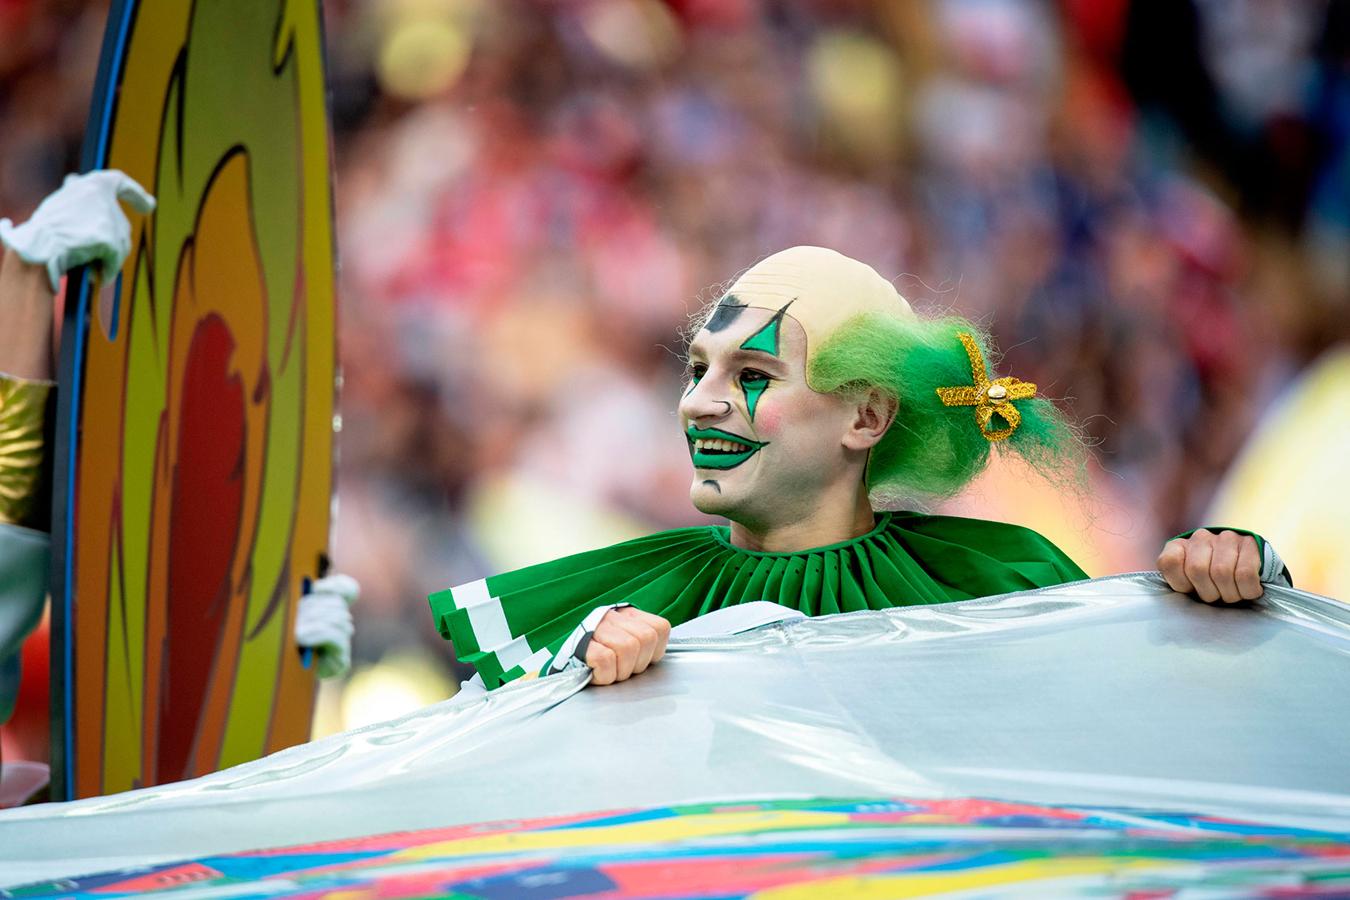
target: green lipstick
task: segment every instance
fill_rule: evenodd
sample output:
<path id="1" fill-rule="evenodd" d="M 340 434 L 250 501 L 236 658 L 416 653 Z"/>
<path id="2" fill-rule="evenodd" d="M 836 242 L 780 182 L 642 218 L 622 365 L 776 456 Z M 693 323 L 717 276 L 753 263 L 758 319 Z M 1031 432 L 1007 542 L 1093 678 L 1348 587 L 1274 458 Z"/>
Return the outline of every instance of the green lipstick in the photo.
<path id="1" fill-rule="evenodd" d="M 740 465 L 769 443 L 757 442 L 745 437 L 714 429 L 704 429 L 691 426 L 686 431 L 686 436 L 695 468 L 712 469 L 730 469 Z M 696 449 L 695 442 L 700 439 L 727 440 L 744 446 L 748 448 L 740 451 L 716 451 Z"/>

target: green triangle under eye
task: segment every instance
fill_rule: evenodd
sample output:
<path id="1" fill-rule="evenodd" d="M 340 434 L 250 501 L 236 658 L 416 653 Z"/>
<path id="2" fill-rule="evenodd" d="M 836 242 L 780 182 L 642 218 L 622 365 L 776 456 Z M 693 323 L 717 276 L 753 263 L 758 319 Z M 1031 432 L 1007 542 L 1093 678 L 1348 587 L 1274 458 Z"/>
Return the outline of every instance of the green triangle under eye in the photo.
<path id="1" fill-rule="evenodd" d="M 754 421 L 757 403 L 768 386 L 768 380 L 748 384 L 741 384 L 746 398 L 748 415 L 752 423 Z"/>
<path id="2" fill-rule="evenodd" d="M 774 356 L 779 356 L 779 337 L 780 327 L 785 314 L 792 301 L 791 301 L 776 312 L 769 322 L 740 345 L 740 349 L 765 352 Z"/>

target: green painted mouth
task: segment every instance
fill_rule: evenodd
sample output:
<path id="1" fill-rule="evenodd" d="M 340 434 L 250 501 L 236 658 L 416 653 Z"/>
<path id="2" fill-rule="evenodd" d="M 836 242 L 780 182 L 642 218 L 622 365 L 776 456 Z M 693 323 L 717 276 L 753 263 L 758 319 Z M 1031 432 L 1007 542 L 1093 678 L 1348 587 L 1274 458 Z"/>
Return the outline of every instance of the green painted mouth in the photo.
<path id="1" fill-rule="evenodd" d="M 733 434 L 716 429 L 701 429 L 690 426 L 686 431 L 686 436 L 695 468 L 712 469 L 730 469 L 740 465 L 769 443 L 757 442 L 743 436 Z M 695 450 L 695 441 L 699 439 L 719 439 L 731 441 L 748 446 L 747 450 L 734 452 Z"/>

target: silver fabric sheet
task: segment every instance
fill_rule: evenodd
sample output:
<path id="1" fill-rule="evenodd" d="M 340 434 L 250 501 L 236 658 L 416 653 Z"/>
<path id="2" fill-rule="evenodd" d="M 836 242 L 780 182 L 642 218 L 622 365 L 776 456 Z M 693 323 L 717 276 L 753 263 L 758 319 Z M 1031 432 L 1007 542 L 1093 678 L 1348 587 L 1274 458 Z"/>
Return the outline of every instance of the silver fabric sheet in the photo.
<path id="1" fill-rule="evenodd" d="M 514 685 L 480 698 L 455 698 L 392 721 L 324 739 L 192 781 L 64 804 L 51 804 L 0 813 L 0 886 L 223 852 L 473 822 L 563 814 L 596 809 L 774 797 L 977 796 L 1042 803 L 1173 809 L 1346 830 L 1350 819 L 1350 609 L 1324 597 L 1273 587 L 1255 608 L 1212 608 L 1173 593 L 1154 575 L 1128 575 L 976 601 L 791 621 L 740 634 L 673 642 L 665 661 L 621 686 L 586 689 L 583 670 Z"/>

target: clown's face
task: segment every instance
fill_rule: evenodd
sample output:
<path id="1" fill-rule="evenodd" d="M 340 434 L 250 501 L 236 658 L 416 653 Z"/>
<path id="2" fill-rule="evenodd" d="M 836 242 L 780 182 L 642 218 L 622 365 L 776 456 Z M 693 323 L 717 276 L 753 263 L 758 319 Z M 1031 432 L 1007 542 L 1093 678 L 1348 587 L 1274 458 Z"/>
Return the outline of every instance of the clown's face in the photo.
<path id="1" fill-rule="evenodd" d="M 701 512 L 724 516 L 751 529 L 774 528 L 808 519 L 820 508 L 823 498 L 844 479 L 858 480 L 857 468 L 849 469 L 850 451 L 843 439 L 856 415 L 856 406 L 836 396 L 816 392 L 806 384 L 806 333 L 786 310 L 743 305 L 729 295 L 694 339 L 689 347 L 690 378 L 678 409 L 695 469 L 690 499 Z"/>

